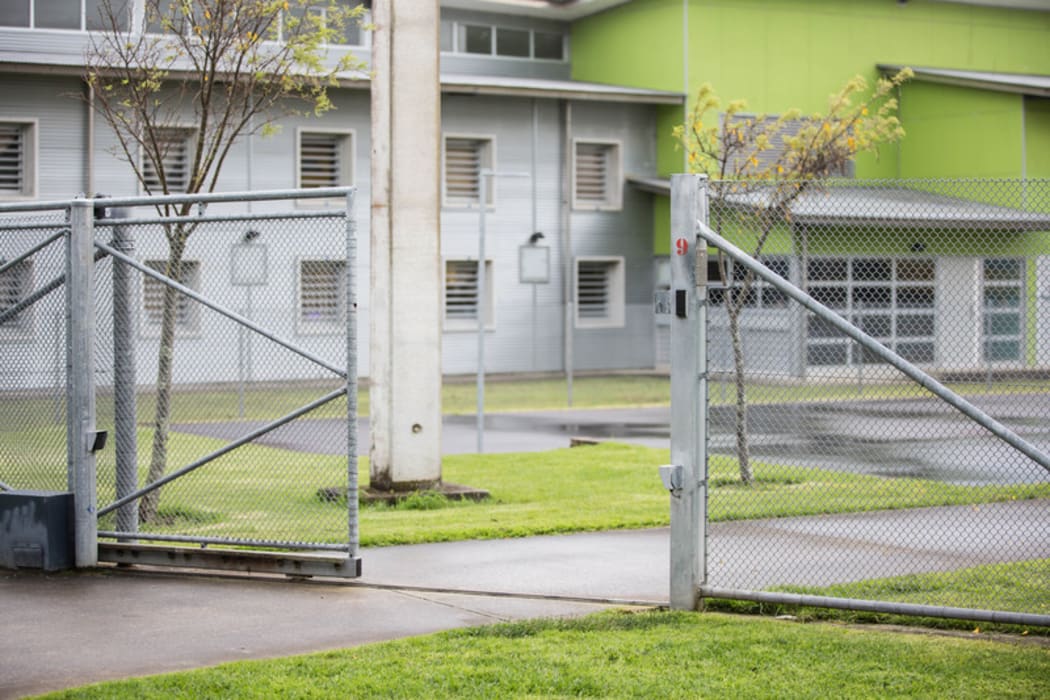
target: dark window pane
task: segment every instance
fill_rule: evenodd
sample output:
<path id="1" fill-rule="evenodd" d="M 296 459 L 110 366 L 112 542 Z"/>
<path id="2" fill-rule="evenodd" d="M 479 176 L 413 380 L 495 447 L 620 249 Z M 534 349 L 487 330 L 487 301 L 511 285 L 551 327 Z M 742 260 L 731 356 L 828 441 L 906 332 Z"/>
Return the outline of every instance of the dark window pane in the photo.
<path id="1" fill-rule="evenodd" d="M 892 328 L 891 317 L 887 315 L 879 315 L 877 316 L 864 316 L 858 319 L 858 324 L 861 330 L 869 335 L 879 339 L 891 337 Z"/>
<path id="2" fill-rule="evenodd" d="M 454 24 L 449 21 L 442 21 L 440 25 L 440 50 L 443 51 L 450 52 L 454 50 Z"/>
<path id="3" fill-rule="evenodd" d="M 897 337 L 927 337 L 934 335 L 934 319 L 932 315 L 902 315 L 897 317 Z"/>
<path id="4" fill-rule="evenodd" d="M 534 48 L 534 57 L 542 59 L 560 60 L 564 59 L 563 50 L 564 43 L 562 34 L 556 33 L 540 32 L 538 31 L 533 34 Z"/>
<path id="5" fill-rule="evenodd" d="M 891 306 L 891 292 L 889 287 L 858 287 L 853 289 L 853 302 L 854 308 L 887 308 Z"/>
<path id="6" fill-rule="evenodd" d="M 810 316 L 808 323 L 808 336 L 811 338 L 828 338 L 841 337 L 842 333 L 830 323 L 821 317 L 815 316 Z"/>
<path id="7" fill-rule="evenodd" d="M 918 260 L 904 259 L 897 261 L 897 279 L 900 281 L 933 281 L 935 268 L 933 260 Z"/>
<path id="8" fill-rule="evenodd" d="M 498 28 L 496 37 L 497 41 L 497 49 L 496 53 L 501 56 L 522 57 L 529 58 L 529 31 L 503 28 Z"/>
<path id="9" fill-rule="evenodd" d="M 810 293 L 812 297 L 824 305 L 834 309 L 845 309 L 847 305 L 847 290 L 843 287 L 816 287 L 811 289 Z"/>
<path id="10" fill-rule="evenodd" d="M 80 17 L 80 3 L 76 0 L 35 0 L 35 26 L 39 28 L 68 29 L 80 30 L 81 26 Z"/>
<path id="11" fill-rule="evenodd" d="M 809 279 L 813 281 L 845 281 L 847 278 L 847 265 L 845 260 L 835 259 L 815 259 L 809 262 L 808 271 Z"/>
<path id="12" fill-rule="evenodd" d="M 897 344 L 896 352 L 910 362 L 917 363 L 932 363 L 934 360 L 934 350 L 932 342 L 905 342 Z"/>
<path id="13" fill-rule="evenodd" d="M 462 50 L 468 53 L 481 54 L 488 55 L 492 53 L 492 28 L 488 26 L 470 25 L 462 26 L 461 45 Z"/>
<path id="14" fill-rule="evenodd" d="M 1015 287 L 998 287 L 996 288 L 987 288 L 984 292 L 985 308 L 1019 308 L 1020 304 L 1020 290 Z"/>
<path id="15" fill-rule="evenodd" d="M 933 287 L 906 287 L 898 289 L 896 293 L 897 297 L 896 301 L 899 308 L 933 308 L 935 295 Z"/>
<path id="16" fill-rule="evenodd" d="M 987 326 L 986 331 L 989 335 L 1000 336 L 1013 336 L 1020 335 L 1021 329 L 1020 318 L 1019 314 L 1011 313 L 1006 314 L 991 314 L 986 317 Z"/>
<path id="17" fill-rule="evenodd" d="M 890 260 L 872 259 L 861 259 L 853 261 L 853 279 L 859 281 L 888 281 L 891 279 Z"/>
<path id="18" fill-rule="evenodd" d="M 0 3 L 0 26 L 25 27 L 29 27 L 30 11 L 30 0 L 6 0 Z"/>
<path id="19" fill-rule="evenodd" d="M 1015 361 L 1020 359 L 1020 345 L 1019 341 L 985 341 L 985 359 L 988 361 Z"/>
<path id="20" fill-rule="evenodd" d="M 858 345 L 860 344 L 852 343 L 853 355 L 857 362 L 867 365 L 870 364 L 879 364 L 885 361 L 877 354 L 873 351 L 865 347 Z"/>
<path id="21" fill-rule="evenodd" d="M 768 308 L 783 308 L 787 306 L 788 302 L 788 298 L 784 293 L 777 289 L 767 285 L 761 290 L 762 306 Z"/>
<path id="22" fill-rule="evenodd" d="M 119 31 L 127 31 L 130 26 L 132 0 L 113 0 L 107 3 L 107 0 L 86 0 L 85 9 L 85 17 L 86 29 L 90 31 L 103 31 L 112 29 L 114 23 Z M 107 7 L 112 8 L 113 19 L 109 19 Z"/>
<path id="23" fill-rule="evenodd" d="M 1021 276 L 1021 261 L 1013 259 L 986 259 L 983 264 L 985 280 L 1020 280 Z"/>

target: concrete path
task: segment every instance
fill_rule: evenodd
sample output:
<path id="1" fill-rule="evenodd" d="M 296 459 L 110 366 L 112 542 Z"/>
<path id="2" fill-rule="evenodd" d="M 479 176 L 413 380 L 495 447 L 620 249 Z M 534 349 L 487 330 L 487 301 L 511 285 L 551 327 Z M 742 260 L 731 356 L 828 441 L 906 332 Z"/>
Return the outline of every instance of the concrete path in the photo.
<path id="1" fill-rule="evenodd" d="M 502 620 L 584 614 L 617 602 L 664 604 L 668 587 L 668 531 L 661 529 L 379 548 L 363 550 L 364 579 L 351 583 L 176 574 L 107 568 L 96 572 L 55 574 L 0 573 L 0 699 L 104 680 L 192 668 L 240 659 L 273 657 L 349 646 Z M 1019 559 L 1050 558 L 1050 501 L 1022 502 L 835 516 L 727 523 L 714 526 L 710 536 L 712 585 L 762 588 L 777 583 L 821 584 Z M 959 523 L 968 523 L 966 538 L 959 535 Z"/>

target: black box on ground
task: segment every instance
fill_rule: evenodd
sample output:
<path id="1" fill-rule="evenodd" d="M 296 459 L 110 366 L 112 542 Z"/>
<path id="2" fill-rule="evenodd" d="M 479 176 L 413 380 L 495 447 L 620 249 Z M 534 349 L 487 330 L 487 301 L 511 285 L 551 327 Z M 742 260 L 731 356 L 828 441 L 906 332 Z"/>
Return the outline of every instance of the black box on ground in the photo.
<path id="1" fill-rule="evenodd" d="M 73 493 L 33 491 L 0 491 L 0 568 L 29 568 L 54 571 L 73 567 L 75 562 L 73 534 Z"/>

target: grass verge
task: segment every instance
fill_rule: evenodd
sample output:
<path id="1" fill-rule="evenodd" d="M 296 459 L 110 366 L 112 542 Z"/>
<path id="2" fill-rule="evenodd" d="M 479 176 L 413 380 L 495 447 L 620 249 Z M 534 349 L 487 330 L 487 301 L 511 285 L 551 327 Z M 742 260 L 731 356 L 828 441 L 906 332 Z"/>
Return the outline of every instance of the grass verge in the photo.
<path id="1" fill-rule="evenodd" d="M 398 698 L 589 697 L 688 698 L 703 697 L 880 698 L 884 697 L 1035 698 L 1050 694 L 1050 649 L 972 639 L 851 629 L 827 624 L 806 624 L 714 614 L 612 611 L 574 620 L 531 621 L 454 631 L 332 652 L 274 660 L 238 662 L 207 669 L 102 684 L 47 696 L 54 698 L 262 698 L 371 697 Z"/>

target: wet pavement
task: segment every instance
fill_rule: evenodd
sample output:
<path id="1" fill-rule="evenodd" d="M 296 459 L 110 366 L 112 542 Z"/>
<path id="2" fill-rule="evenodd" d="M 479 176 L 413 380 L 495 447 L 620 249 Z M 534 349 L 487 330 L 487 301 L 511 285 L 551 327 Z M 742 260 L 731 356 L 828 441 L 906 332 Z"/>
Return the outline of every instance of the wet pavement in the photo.
<path id="1" fill-rule="evenodd" d="M 581 615 L 617 604 L 666 604 L 669 581 L 669 532 L 657 529 L 363 549 L 364 577 L 357 582 L 295 581 L 284 578 L 177 574 L 158 570 L 105 567 L 86 573 L 0 572 L 0 698 L 11 698 L 111 679 L 188 669 L 245 659 L 274 657 L 346 647 L 449 629 L 526 618 Z M 1050 558 L 1050 508 L 1046 500 L 855 514 L 717 523 L 709 531 L 711 585 L 763 588 L 778 584 L 817 585 L 1023 559 Z M 965 522 L 974 535 L 959 537 L 959 524 Z"/>
<path id="2" fill-rule="evenodd" d="M 755 405 L 749 408 L 752 456 L 759 460 L 892 477 L 921 478 L 960 484 L 1040 483 L 1048 479 L 1048 472 L 945 405 L 934 400 L 873 400 L 840 402 Z M 486 414 L 482 453 L 535 451 L 567 447 L 575 437 L 626 442 L 661 448 L 669 447 L 670 407 L 578 409 Z M 1025 394 L 1022 400 L 1010 395 L 978 397 L 974 403 L 1043 450 L 1050 453 L 1050 426 L 1044 418 L 1050 414 L 1050 394 Z M 257 440 L 259 444 L 294 450 L 339 454 L 346 446 L 345 426 L 339 419 L 300 419 Z M 478 453 L 475 415 L 444 416 L 441 448 L 445 454 Z M 731 406 L 715 406 L 711 410 L 709 448 L 715 454 L 735 454 L 734 412 Z M 258 422 L 175 424 L 176 431 L 232 440 L 263 424 Z M 358 445 L 369 445 L 368 421 L 362 418 L 358 426 Z"/>

